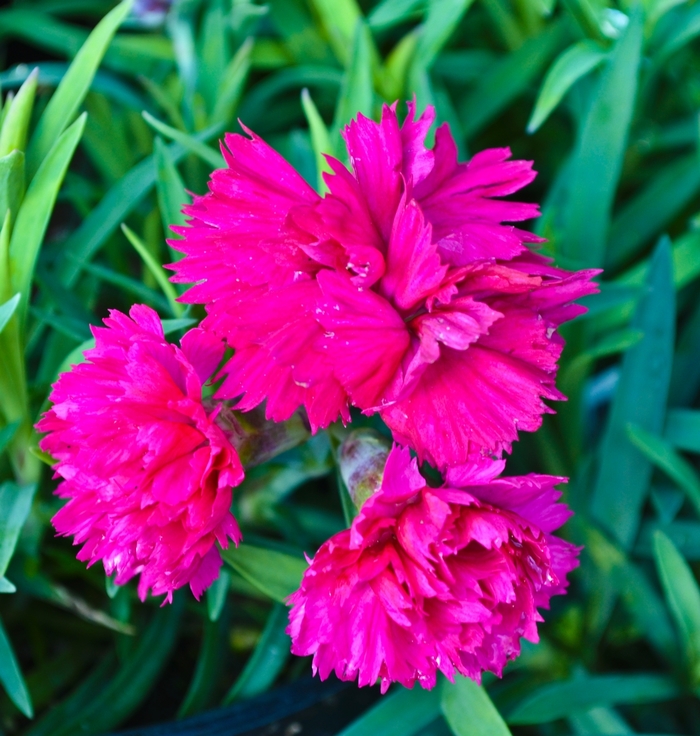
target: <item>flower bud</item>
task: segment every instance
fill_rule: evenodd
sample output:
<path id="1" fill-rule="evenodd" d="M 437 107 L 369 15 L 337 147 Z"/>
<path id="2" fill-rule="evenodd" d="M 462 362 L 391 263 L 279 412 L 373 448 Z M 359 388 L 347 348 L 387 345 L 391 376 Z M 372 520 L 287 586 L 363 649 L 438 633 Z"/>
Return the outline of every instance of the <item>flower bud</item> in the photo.
<path id="1" fill-rule="evenodd" d="M 350 433 L 339 447 L 338 454 L 340 472 L 350 496 L 358 511 L 364 502 L 380 487 L 386 462 L 390 447 L 389 441 L 374 430 L 366 429 L 359 429 Z"/>
<path id="2" fill-rule="evenodd" d="M 259 465 L 296 446 L 307 440 L 310 435 L 310 430 L 298 412 L 293 414 L 291 418 L 283 422 L 273 422 L 266 419 L 264 409 L 260 407 L 244 413 L 230 408 L 229 403 L 224 401 L 214 403 L 220 409 L 215 420 L 236 450 L 244 467 L 249 468 Z"/>

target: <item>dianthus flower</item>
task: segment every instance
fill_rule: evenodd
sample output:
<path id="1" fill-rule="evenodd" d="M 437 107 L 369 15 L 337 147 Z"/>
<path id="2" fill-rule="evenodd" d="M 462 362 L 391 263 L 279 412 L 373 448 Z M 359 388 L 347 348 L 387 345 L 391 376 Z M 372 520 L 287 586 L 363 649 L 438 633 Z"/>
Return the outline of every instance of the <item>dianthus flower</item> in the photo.
<path id="1" fill-rule="evenodd" d="M 292 653 L 313 656 L 313 670 L 324 680 L 333 670 L 341 680 L 357 680 L 360 687 L 380 680 L 383 693 L 393 681 L 411 688 L 416 681 L 427 690 L 435 685 L 438 669 L 452 680 L 456 671 L 479 682 L 484 670 L 500 675 L 507 661 L 519 655 L 521 637 L 538 642 L 537 622 L 543 621 L 536 608 L 548 608 L 551 596 L 566 592 L 566 574 L 577 565 L 578 548 L 552 534 L 570 516 L 566 505 L 556 502 L 560 495 L 553 487 L 565 479 L 540 475 L 497 478 L 505 463 L 484 458 L 475 464 L 452 468 L 442 488 L 428 488 L 408 450 L 395 448 L 389 455 L 380 489 L 365 502 L 350 528 L 335 535 L 320 547 L 304 574 L 300 588 L 289 598 Z"/>
<path id="2" fill-rule="evenodd" d="M 224 346 L 220 339 L 198 328 L 185 333 L 179 347 L 166 342 L 158 315 L 147 306 L 132 306 L 129 317 L 113 309 L 103 328 L 93 328 L 95 347 L 84 354 L 88 361 L 61 375 L 50 396 L 53 405 L 36 427 L 46 434 L 39 446 L 57 460 L 55 476 L 63 479 L 56 494 L 70 500 L 52 519 L 58 534 L 74 537 L 74 544 L 83 544 L 77 558 L 92 564 L 101 558 L 107 575 L 116 572 L 115 582 L 121 585 L 140 573 L 138 591 L 142 601 L 150 591 L 171 601 L 173 591 L 189 583 L 196 598 L 215 580 L 222 562 L 215 542 L 226 548 L 230 539 L 237 544 L 242 536 L 231 512 L 232 488 L 243 480 L 243 470 L 237 454 L 217 420 L 218 408 L 213 410 L 202 402 L 202 388 L 223 357 Z"/>
<path id="3" fill-rule="evenodd" d="M 505 223 L 536 217 L 537 205 L 501 200 L 533 180 L 531 161 L 509 161 L 510 149 L 490 149 L 477 154 L 467 163 L 458 164 L 456 145 L 446 124 L 437 129 L 433 150 L 422 143 L 435 115 L 431 106 L 416 120 L 414 104 L 409 103 L 409 115 L 400 127 L 394 107 L 385 106 L 379 124 L 360 115 L 343 130 L 352 170 L 328 156 L 332 174 L 324 176 L 329 191 L 322 199 L 286 161 L 256 136 L 227 135 L 222 149 L 228 168 L 213 172 L 208 192 L 186 209 L 190 225 L 175 230 L 185 238 L 170 244 L 187 255 L 175 265 L 176 281 L 196 284 L 185 294 L 185 301 L 205 304 L 208 314 L 202 326 L 224 337 L 235 350 L 218 396 L 231 399 L 240 397 L 239 408 L 246 410 L 266 400 L 267 416 L 280 421 L 304 404 L 313 429 L 347 416 L 349 403 L 369 414 L 379 412 L 397 440 L 414 448 L 420 457 L 441 468 L 466 462 L 473 454 L 498 454 L 509 449 L 519 430 L 535 431 L 548 408 L 542 399 L 563 399 L 555 387 L 556 367 L 563 343 L 555 328 L 585 310 L 572 301 L 595 290 L 594 271 L 568 272 L 554 267 L 527 246 L 540 238 Z"/>

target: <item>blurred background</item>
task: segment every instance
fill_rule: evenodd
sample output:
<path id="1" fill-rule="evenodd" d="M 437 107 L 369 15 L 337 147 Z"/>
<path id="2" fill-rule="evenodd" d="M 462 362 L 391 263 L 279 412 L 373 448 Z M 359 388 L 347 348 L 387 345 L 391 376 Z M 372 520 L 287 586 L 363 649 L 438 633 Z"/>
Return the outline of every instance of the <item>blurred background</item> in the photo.
<path id="1" fill-rule="evenodd" d="M 164 728 L 157 733 L 463 735 L 700 734 L 700 479 L 696 457 L 700 449 L 700 158 L 700 4 L 683 0 L 273 0 L 135 0 L 133 4 L 94 0 L 17 0 L 0 8 L 0 225 L 0 457 L 0 734 L 33 736 L 88 735 L 175 721 L 227 704 L 238 710 Z M 542 250 L 564 268 L 604 268 L 600 294 L 585 299 L 590 310 L 568 326 L 558 385 L 570 400 L 515 446 L 506 473 L 546 472 L 571 477 L 565 498 L 576 512 L 564 535 L 585 547 L 568 596 L 555 598 L 537 645 L 526 644 L 502 680 L 483 678 L 495 709 L 477 708 L 461 685 L 440 685 L 434 692 L 366 689 L 312 683 L 309 660 L 290 657 L 281 597 L 265 582 L 265 570 L 289 560 L 290 570 L 344 524 L 333 447 L 326 433 L 251 472 L 235 494 L 235 514 L 258 555 L 227 569 L 199 605 L 185 590 L 171 606 L 138 602 L 134 584 L 117 589 L 98 565 L 86 571 L 68 540 L 54 538 L 50 519 L 60 505 L 32 429 L 57 374 L 78 360 L 107 309 L 145 302 L 157 310 L 174 340 L 203 313 L 184 310 L 160 266 L 174 258 L 164 242 L 190 192 L 204 193 L 209 172 L 223 163 L 217 142 L 224 131 L 240 131 L 239 119 L 277 149 L 317 188 L 325 152 L 344 158 L 339 130 L 358 112 L 377 117 L 383 103 L 412 99 L 449 123 L 463 160 L 486 146 L 510 146 L 516 158 L 533 159 L 540 176 L 518 198 L 542 203 L 542 217 L 526 226 L 548 239 Z"/>

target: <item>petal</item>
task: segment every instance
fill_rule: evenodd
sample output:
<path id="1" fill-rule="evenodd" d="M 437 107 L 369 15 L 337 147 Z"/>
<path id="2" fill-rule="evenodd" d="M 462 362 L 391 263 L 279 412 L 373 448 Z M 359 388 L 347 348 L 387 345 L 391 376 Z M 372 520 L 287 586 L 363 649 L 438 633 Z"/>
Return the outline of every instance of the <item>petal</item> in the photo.
<path id="1" fill-rule="evenodd" d="M 561 398 L 548 374 L 513 357 L 482 348 L 477 344 L 464 351 L 442 348 L 440 359 L 428 366 L 411 394 L 379 412 L 399 441 L 414 448 L 421 459 L 426 459 L 441 468 L 465 462 L 473 451 L 500 453 L 516 439 L 518 430 L 533 431 L 540 427 L 542 414 L 550 411 L 541 398 Z"/>
<path id="2" fill-rule="evenodd" d="M 320 305 L 317 319 L 327 331 L 322 344 L 332 362 L 335 375 L 351 397 L 354 404 L 362 408 L 373 407 L 385 399 L 384 393 L 395 376 L 410 342 L 408 331 L 403 321 L 387 301 L 372 291 L 355 288 L 349 279 L 326 270 L 317 276 L 325 300 Z"/>

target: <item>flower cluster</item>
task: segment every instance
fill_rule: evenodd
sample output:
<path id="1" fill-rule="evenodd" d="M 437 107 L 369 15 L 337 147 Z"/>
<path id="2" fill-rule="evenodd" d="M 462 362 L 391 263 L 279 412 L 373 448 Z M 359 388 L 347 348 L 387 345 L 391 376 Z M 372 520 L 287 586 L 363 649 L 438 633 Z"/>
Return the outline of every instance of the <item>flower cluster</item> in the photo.
<path id="1" fill-rule="evenodd" d="M 563 398 L 554 385 L 563 342 L 556 328 L 584 311 L 574 300 L 595 291 L 594 271 L 566 272 L 531 249 L 541 239 L 510 224 L 536 217 L 538 206 L 505 199 L 534 179 L 531 162 L 511 160 L 509 149 L 489 149 L 460 164 L 448 126 L 438 127 L 432 149 L 423 144 L 435 114 L 431 107 L 418 117 L 411 102 L 402 125 L 393 106 L 384 106 L 379 123 L 360 116 L 343 130 L 351 167 L 328 156 L 327 193 L 318 195 L 286 161 L 255 134 L 225 136 L 225 168 L 213 172 L 208 191 L 184 210 L 189 220 L 170 244 L 185 256 L 173 265 L 174 281 L 191 285 L 182 300 L 207 308 L 203 324 L 185 335 L 179 347 L 166 343 L 157 315 L 144 307 L 133 307 L 130 319 L 116 311 L 96 333 L 96 347 L 53 387 L 53 406 L 37 427 L 47 433 L 41 447 L 56 459 L 60 496 L 71 499 L 53 520 L 57 530 L 84 545 L 78 558 L 103 563 L 119 584 L 140 573 L 139 594 L 167 594 L 188 582 L 196 596 L 216 577 L 221 561 L 217 547 L 241 538 L 230 508 L 232 487 L 240 483 L 253 448 L 267 460 L 290 439 L 235 419 L 232 411 L 264 411 L 268 423 L 284 422 L 301 411 L 312 432 L 351 419 L 351 407 L 380 416 L 395 440 L 390 453 L 381 440 L 351 435 L 339 451 L 341 471 L 359 511 L 350 528 L 330 538 L 316 553 L 289 604 L 292 652 L 313 656 L 314 672 L 367 683 L 434 686 L 438 670 L 451 679 L 456 671 L 478 680 L 485 669 L 498 674 L 519 652 L 521 638 L 537 641 L 538 609 L 548 607 L 551 596 L 564 592 L 579 549 L 552 534 L 570 515 L 554 487 L 566 479 L 548 476 L 499 477 L 518 431 L 536 431 L 549 408 L 544 401 Z M 424 460 L 442 475 L 443 485 L 431 487 L 418 469 Z M 220 383 L 212 399 L 202 400 L 202 384 L 212 377 Z M 234 352 L 216 374 L 226 345 Z"/>

